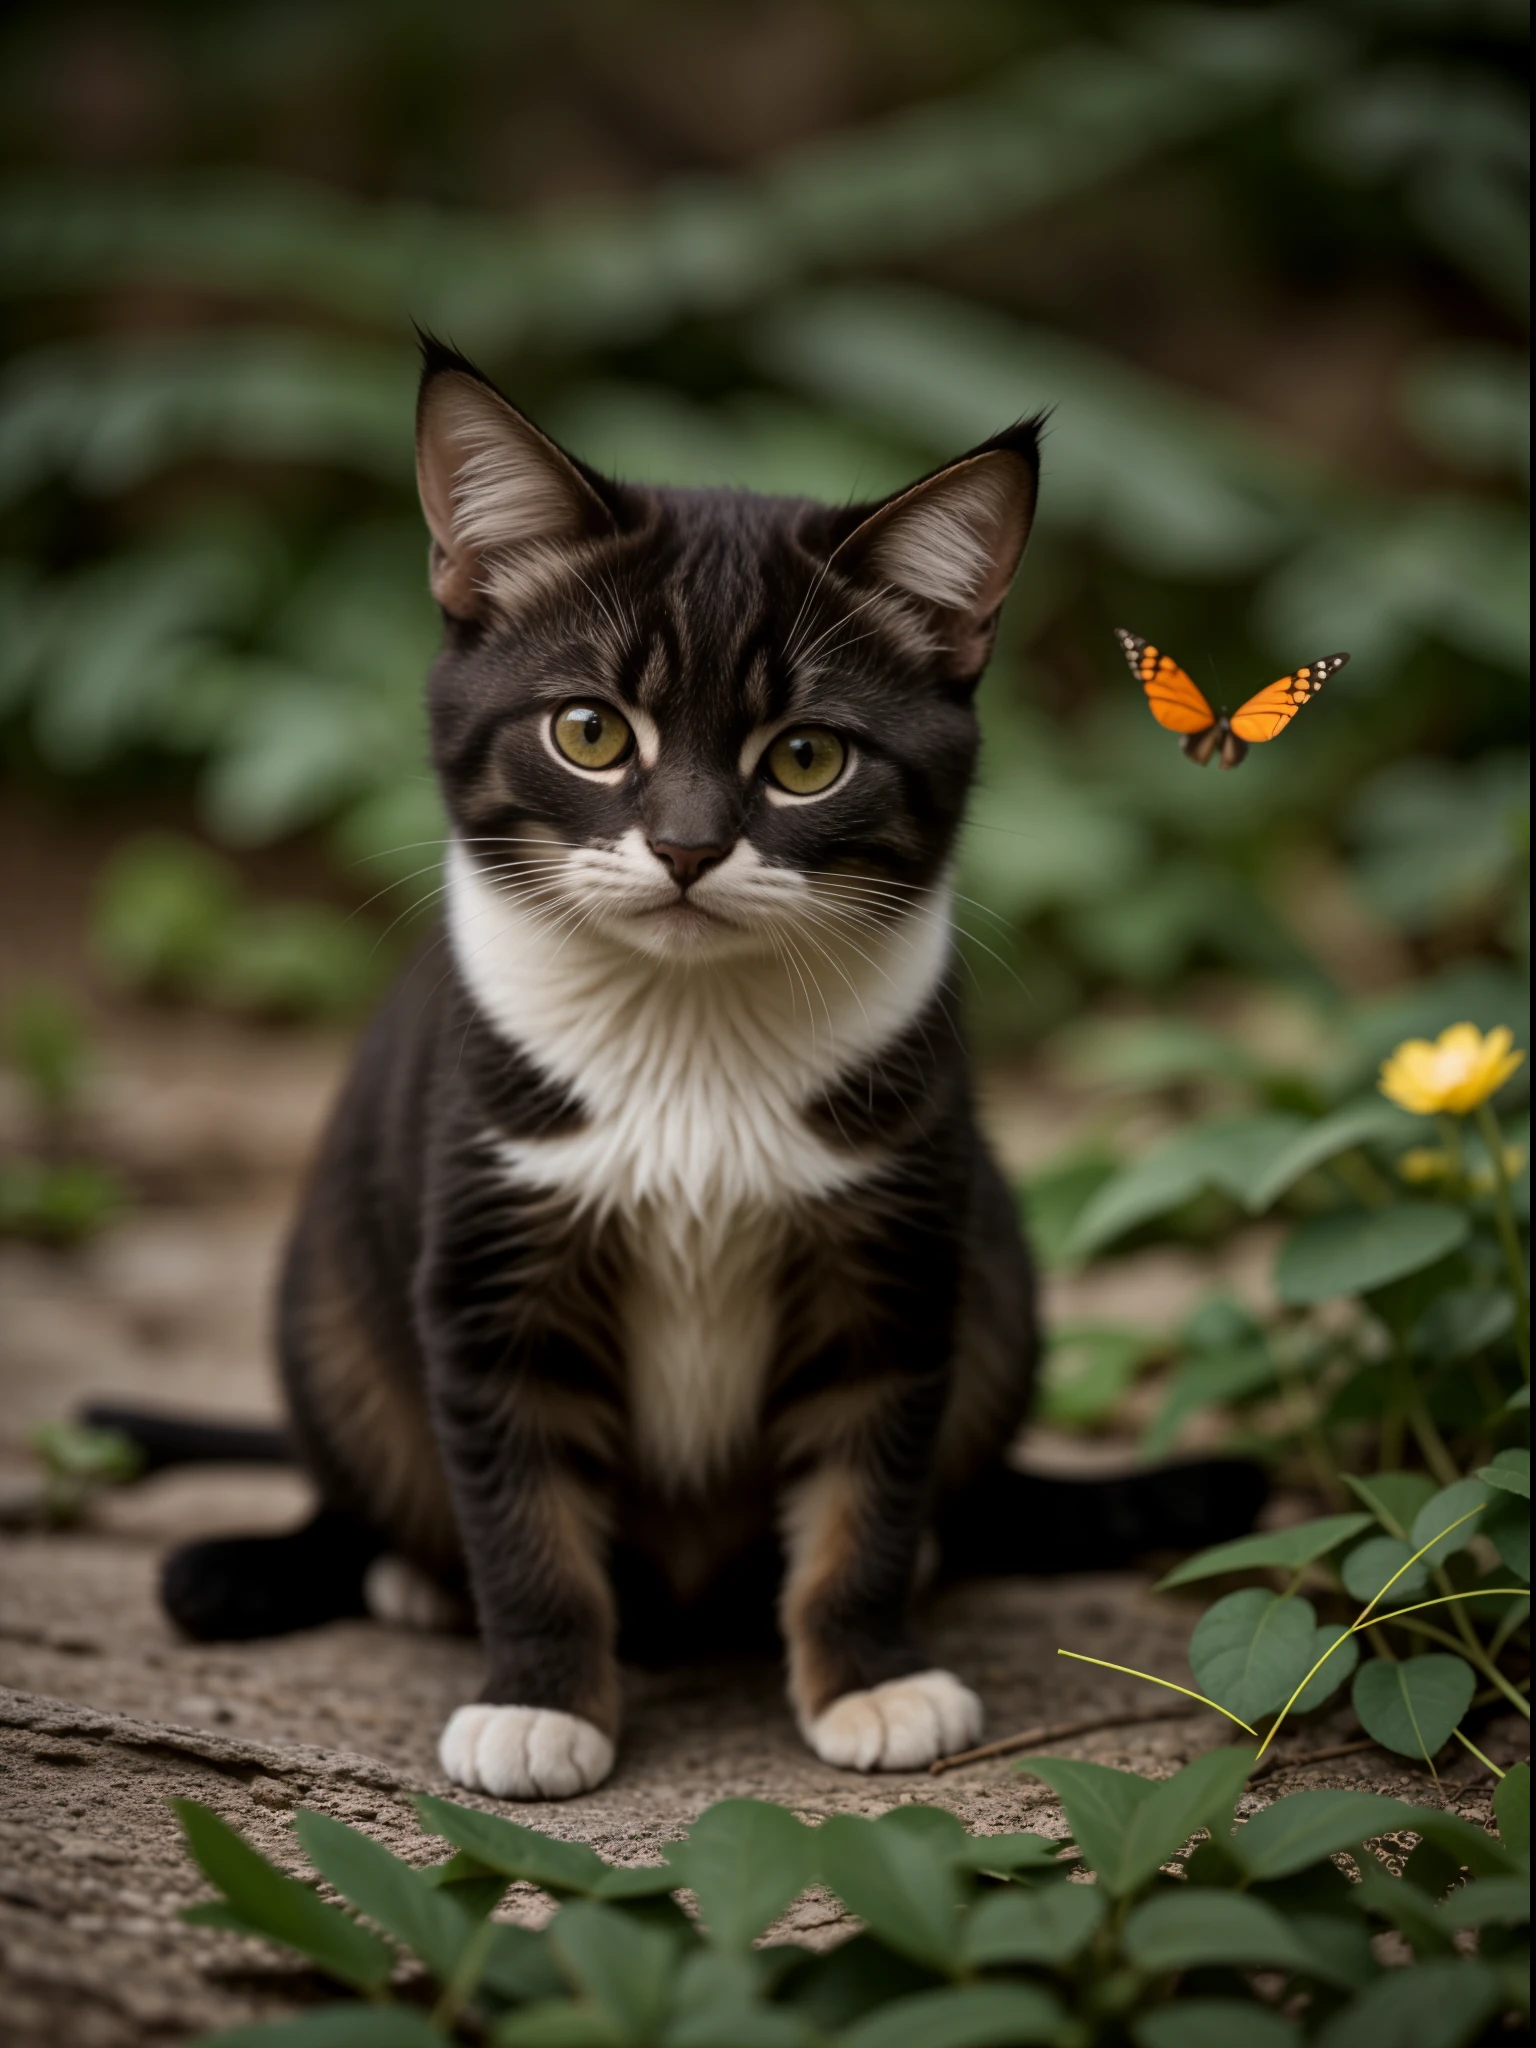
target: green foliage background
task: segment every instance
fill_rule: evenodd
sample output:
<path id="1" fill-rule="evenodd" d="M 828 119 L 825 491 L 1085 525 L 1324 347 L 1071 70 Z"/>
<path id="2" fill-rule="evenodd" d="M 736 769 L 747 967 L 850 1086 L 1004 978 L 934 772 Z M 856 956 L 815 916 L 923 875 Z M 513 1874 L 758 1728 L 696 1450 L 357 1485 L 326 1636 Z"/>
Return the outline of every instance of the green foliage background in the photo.
<path id="1" fill-rule="evenodd" d="M 1351 949 L 1318 944 L 1311 899 L 1340 891 L 1405 973 L 1477 953 L 1524 957 L 1518 878 L 1526 831 L 1524 10 L 1503 0 L 1340 0 L 1211 7 L 784 0 L 741 11 L 680 4 L 292 6 L 259 0 L 204 11 L 141 2 L 108 12 L 19 6 L 0 33 L 5 98 L 0 217 L 0 733 L 10 773 L 70 788 L 189 785 L 209 833 L 236 849 L 323 827 L 340 859 L 400 879 L 428 865 L 437 819 L 423 761 L 418 692 L 435 636 L 411 481 L 412 319 L 454 339 L 580 455 L 632 477 L 845 496 L 880 493 L 1022 413 L 1053 407 L 1041 518 L 986 695 L 987 768 L 965 854 L 984 1021 L 1008 1043 L 1047 1028 L 1096 986 L 1164 988 L 1213 963 L 1335 996 Z M 1304 659 L 1342 646 L 1354 659 L 1317 707 L 1235 776 L 1199 778 L 1146 716 L 1108 631 L 1121 622 L 1170 645 L 1214 695 L 1232 700 Z"/>

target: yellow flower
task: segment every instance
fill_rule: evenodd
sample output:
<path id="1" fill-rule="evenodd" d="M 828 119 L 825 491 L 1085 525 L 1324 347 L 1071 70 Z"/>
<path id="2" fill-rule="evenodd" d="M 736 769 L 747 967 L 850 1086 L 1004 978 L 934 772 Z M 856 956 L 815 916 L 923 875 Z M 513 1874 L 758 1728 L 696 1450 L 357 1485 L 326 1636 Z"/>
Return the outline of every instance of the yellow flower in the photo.
<path id="1" fill-rule="evenodd" d="M 1502 1025 L 1485 1036 L 1472 1023 L 1459 1023 L 1447 1028 L 1433 1044 L 1420 1038 L 1404 1041 L 1382 1065 L 1379 1086 L 1383 1094 L 1415 1114 L 1428 1115 L 1446 1111 L 1465 1114 L 1488 1100 L 1523 1062 L 1524 1052 L 1512 1051 L 1512 1032 Z"/>

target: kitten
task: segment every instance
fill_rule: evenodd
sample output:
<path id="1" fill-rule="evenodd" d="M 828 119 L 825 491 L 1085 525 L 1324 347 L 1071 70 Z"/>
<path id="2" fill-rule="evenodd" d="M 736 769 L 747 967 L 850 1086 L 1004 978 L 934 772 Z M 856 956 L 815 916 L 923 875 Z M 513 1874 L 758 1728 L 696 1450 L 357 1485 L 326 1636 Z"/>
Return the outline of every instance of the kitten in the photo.
<path id="1" fill-rule="evenodd" d="M 956 1000 L 950 871 L 979 743 L 972 699 L 1034 516 L 1037 428 L 1018 424 L 879 505 L 850 506 L 616 485 L 563 453 L 464 359 L 426 343 L 418 415 L 418 477 L 445 640 L 428 685 L 433 756 L 448 820 L 446 950 L 404 976 L 365 1036 L 302 1207 L 281 1282 L 280 1347 L 294 1438 L 325 1505 L 293 1536 L 191 1545 L 167 1563 L 169 1612 L 195 1635 L 256 1635 L 376 1604 L 430 1618 L 443 1598 L 467 1591 L 487 1653 L 484 1693 L 449 1717 L 439 1755 L 455 1783 L 505 1797 L 569 1796 L 603 1780 L 619 1738 L 619 1650 L 677 1636 L 713 1647 L 721 1620 L 776 1595 L 793 1708 L 805 1740 L 824 1761 L 858 1769 L 915 1768 L 978 1739 L 981 1704 L 959 1677 L 928 1664 L 908 1611 L 925 1530 L 937 1524 L 974 1564 L 996 1540 L 1054 1568 L 1047 1518 L 1062 1502 L 1001 1463 L 1027 1408 L 1037 1346 L 1033 1278 L 1007 1190 L 977 1128 Z M 1147 1494 L 1123 1485 L 1115 1556 L 1145 1537 Z M 1095 1513 L 1078 1512 L 1076 1549 L 1094 1561 Z"/>

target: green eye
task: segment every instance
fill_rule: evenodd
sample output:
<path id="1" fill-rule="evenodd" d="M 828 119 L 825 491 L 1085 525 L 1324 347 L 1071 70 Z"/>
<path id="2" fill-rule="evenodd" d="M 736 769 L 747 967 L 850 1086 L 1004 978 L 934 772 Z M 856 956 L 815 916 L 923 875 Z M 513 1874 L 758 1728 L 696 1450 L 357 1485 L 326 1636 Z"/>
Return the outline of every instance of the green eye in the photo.
<path id="1" fill-rule="evenodd" d="M 626 758 L 633 745 L 631 726 L 608 705 L 576 701 L 563 706 L 555 715 L 552 725 L 552 736 L 559 751 L 574 764 L 584 769 L 597 771 L 616 766 Z"/>
<path id="2" fill-rule="evenodd" d="M 788 730 L 777 738 L 768 751 L 767 764 L 770 774 L 782 789 L 797 795 L 812 795 L 827 789 L 841 773 L 847 758 L 846 745 L 836 734 L 824 727 Z"/>

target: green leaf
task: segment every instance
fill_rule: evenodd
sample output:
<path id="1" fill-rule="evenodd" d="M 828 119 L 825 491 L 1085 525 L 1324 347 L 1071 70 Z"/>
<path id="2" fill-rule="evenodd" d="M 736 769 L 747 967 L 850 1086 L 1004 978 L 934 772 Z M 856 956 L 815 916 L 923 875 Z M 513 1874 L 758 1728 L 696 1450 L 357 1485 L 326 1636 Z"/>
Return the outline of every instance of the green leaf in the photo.
<path id="1" fill-rule="evenodd" d="M 393 1969 L 394 1955 L 386 1943 L 322 1900 L 307 1886 L 277 1870 L 210 1809 L 194 1801 L 177 1797 L 170 1802 L 182 1825 L 190 1851 L 206 1877 L 222 1891 L 231 1908 L 249 1927 L 306 1955 L 337 1980 L 364 1991 L 380 1989 Z"/>
<path id="2" fill-rule="evenodd" d="M 1305 1127 L 1302 1119 L 1286 1115 L 1264 1115 L 1228 1120 L 1178 1135 L 1143 1157 L 1092 1196 L 1079 1217 L 1067 1249 L 1074 1259 L 1082 1259 L 1152 1218 L 1179 1207 L 1208 1186 L 1216 1186 L 1243 1204 L 1277 1158 Z"/>
<path id="3" fill-rule="evenodd" d="M 1140 2015 L 1131 2022 L 1130 2033 L 1137 2048 L 1237 2048 L 1297 2048 L 1302 2036 L 1296 2024 L 1251 2000 L 1214 1998 L 1195 2000 L 1179 2000 Z"/>
<path id="4" fill-rule="evenodd" d="M 899 1998 L 934 1988 L 936 1974 L 900 1955 L 869 1932 L 861 1932 L 828 1951 L 813 1953 L 796 1949 L 777 1996 L 824 2033 L 830 2033 Z M 778 1952 L 758 1950 L 759 1957 Z"/>
<path id="5" fill-rule="evenodd" d="M 1229 1746 L 1207 1751 L 1157 1786 L 1132 1817 L 1123 1844 L 1116 1888 L 1121 1894 L 1139 1889 L 1201 1827 L 1222 1838 L 1231 1829 L 1236 1803 L 1254 1766 L 1255 1752 L 1248 1746 Z"/>
<path id="6" fill-rule="evenodd" d="M 1358 1641 L 1344 1624 L 1319 1624 L 1311 1646 L 1309 1668 L 1313 1674 L 1291 1704 L 1291 1711 L 1297 1713 L 1311 1712 L 1326 1702 L 1348 1678 L 1357 1665 L 1360 1653 Z"/>
<path id="7" fill-rule="evenodd" d="M 1437 1919 L 1432 1901 L 1419 1886 L 1389 1874 L 1373 1855 L 1360 1856 L 1356 1901 L 1369 1911 L 1384 1917 L 1408 1940 L 1418 1961 L 1454 1953 L 1454 1944 L 1446 1927 Z"/>
<path id="8" fill-rule="evenodd" d="M 1507 1333 L 1515 1323 L 1514 1299 L 1506 1290 L 1468 1287 L 1448 1289 L 1436 1296 L 1420 1316 L 1410 1339 L 1414 1353 L 1436 1364 L 1455 1363 L 1477 1355 Z"/>
<path id="9" fill-rule="evenodd" d="M 663 2039 L 670 2048 L 796 2048 L 807 2048 L 810 2033 L 803 2018 L 786 2010 L 771 2010 L 761 2002 L 762 1973 L 749 1956 L 705 1948 L 686 1957 L 674 1991 L 670 2020 Z"/>
<path id="10" fill-rule="evenodd" d="M 955 1814 L 945 1807 L 915 1802 L 894 1807 L 876 1818 L 875 1825 L 883 1828 L 900 1830 L 920 1840 L 931 1853 L 948 1862 L 957 1862 L 964 1857 L 969 1841 L 964 1825 Z"/>
<path id="11" fill-rule="evenodd" d="M 1106 1880 L 1119 1869 L 1123 1840 L 1139 1808 L 1153 1795 L 1153 1783 L 1135 1774 L 1080 1760 L 1047 1757 L 1030 1759 L 1014 1766 L 1020 1774 L 1040 1777 L 1060 1798 L 1072 1835 L 1089 1867 Z"/>
<path id="12" fill-rule="evenodd" d="M 1513 1875 L 1520 1867 L 1510 1848 L 1482 1827 L 1455 1814 L 1432 1808 L 1416 1808 L 1408 1825 L 1428 1842 L 1454 1861 L 1458 1869 L 1465 1868 L 1478 1877 Z"/>
<path id="13" fill-rule="evenodd" d="M 1137 1907 L 1125 1923 L 1123 1938 L 1126 1955 L 1136 1967 L 1156 1973 L 1200 1967 L 1275 1968 L 1334 1981 L 1328 1961 L 1312 1953 L 1279 1911 L 1255 1897 L 1203 1888 L 1162 1892 Z"/>
<path id="14" fill-rule="evenodd" d="M 1370 1509 L 1389 1534 L 1400 1539 L 1406 1539 L 1420 1510 L 1437 1491 L 1435 1481 L 1422 1472 L 1373 1473 L 1367 1477 L 1345 1474 L 1345 1483 Z"/>
<path id="15" fill-rule="evenodd" d="M 1073 1234 L 1086 1203 L 1117 1173 L 1116 1162 L 1098 1148 L 1059 1161 L 1023 1183 L 1018 1190 L 1018 1203 L 1026 1223 L 1031 1247 L 1043 1267 L 1051 1271 L 1066 1263 Z"/>
<path id="16" fill-rule="evenodd" d="M 974 1967 L 1027 1964 L 1064 1965 L 1080 1952 L 1103 1920 L 1105 1893 L 1096 1885 L 1067 1883 L 1027 1892 L 1011 1888 L 988 1893 L 966 1916 L 963 1938 L 964 1959 Z"/>
<path id="17" fill-rule="evenodd" d="M 840 2048 L 1028 2048 L 1028 2044 L 1053 2042 L 1064 2022 L 1059 2004 L 1045 1990 L 1023 1985 L 980 1985 L 921 1993 L 888 2003 L 854 2024 L 839 2037 Z"/>
<path id="18" fill-rule="evenodd" d="M 1414 1551 L 1407 1541 L 1391 1536 L 1371 1537 L 1350 1552 L 1341 1563 L 1341 1574 L 1345 1587 L 1355 1599 L 1367 1605 L 1390 1583 L 1393 1588 L 1393 1605 L 1428 1585 L 1429 1571 L 1422 1561 L 1410 1564 Z"/>
<path id="19" fill-rule="evenodd" d="M 585 1900 L 563 1906 L 548 1925 L 547 1936 L 556 1959 L 578 1988 L 593 1999 L 604 2016 L 627 2037 L 648 2041 L 661 2027 L 679 1965 L 679 1944 L 671 1935 L 611 1906 Z"/>
<path id="20" fill-rule="evenodd" d="M 1236 1404 L 1272 1387 L 1277 1379 L 1277 1367 L 1268 1347 L 1261 1342 L 1230 1351 L 1198 1351 L 1186 1357 L 1178 1367 L 1163 1404 L 1141 1440 L 1140 1453 L 1149 1458 L 1163 1455 L 1173 1444 L 1186 1418 L 1209 1407 Z"/>
<path id="21" fill-rule="evenodd" d="M 1430 1569 L 1443 1564 L 1448 1557 L 1470 1545 L 1483 1517 L 1471 1511 L 1487 1506 L 1490 1496 L 1488 1490 L 1478 1478 L 1464 1478 L 1444 1487 L 1430 1498 L 1415 1518 L 1408 1540 L 1413 1551 L 1425 1550 L 1423 1561 Z"/>
<path id="22" fill-rule="evenodd" d="M 1254 1214 L 1267 1208 L 1303 1176 L 1339 1154 L 1375 1140 L 1411 1142 L 1419 1129 L 1419 1121 L 1378 1095 L 1344 1105 L 1298 1133 L 1249 1188 L 1248 1206 Z"/>
<path id="23" fill-rule="evenodd" d="M 1497 1453 L 1491 1464 L 1478 1469 L 1476 1477 L 1488 1485 L 1529 1500 L 1530 1496 L 1529 1471 L 1530 1455 L 1528 1450 L 1512 1449 Z"/>
<path id="24" fill-rule="evenodd" d="M 1233 1808 L 1252 1767 L 1254 1751 L 1246 1748 L 1222 1748 L 1205 1753 L 1164 1782 L 1154 1785 L 1131 1774 L 1075 1759 L 1033 1758 L 1019 1769 L 1043 1779 L 1057 1792 L 1078 1846 L 1111 1896 L 1123 1896 L 1143 1886 L 1199 1827 L 1222 1833 L 1230 1826 Z"/>
<path id="25" fill-rule="evenodd" d="M 1271 1566 L 1293 1571 L 1338 1547 L 1369 1527 L 1374 1518 L 1372 1514 L 1350 1513 L 1319 1518 L 1277 1530 L 1260 1532 L 1209 1548 L 1184 1561 L 1157 1583 L 1158 1591 L 1221 1574 Z"/>
<path id="26" fill-rule="evenodd" d="M 1331 1911 L 1292 1911 L 1288 1902 L 1282 1905 L 1291 1926 L 1313 1956 L 1312 1973 L 1318 1980 L 1348 1990 L 1359 1990 L 1375 1978 L 1380 1968 L 1372 1947 L 1373 1928 L 1367 1918 L 1358 1912 L 1353 1887 L 1345 1880 L 1345 1899 Z M 1336 1866 L 1330 1863 L 1323 1868 L 1342 1877 Z M 1282 1892 L 1284 1885 L 1272 1889 Z"/>
<path id="27" fill-rule="evenodd" d="M 560 2000 L 531 2006 L 502 2018 L 493 2035 L 497 2048 L 634 2048 L 634 2037 L 619 2027 L 589 2001 Z"/>
<path id="28" fill-rule="evenodd" d="M 291 2018 L 236 2027 L 191 2043 L 188 2048 L 443 2048 L 443 2037 L 423 2015 L 399 2004 L 370 2008 L 351 2002 L 322 2008 Z"/>
<path id="29" fill-rule="evenodd" d="M 467 1944 L 475 1934 L 477 1922 L 425 1873 L 417 1871 L 368 1836 L 323 1813 L 300 1808 L 294 1814 L 294 1827 L 312 1865 L 356 1907 L 411 1949 L 440 1980 L 452 1977 Z"/>
<path id="30" fill-rule="evenodd" d="M 1416 1809 L 1402 1801 L 1366 1792 L 1320 1789 L 1288 1794 L 1241 1826 L 1231 1838 L 1231 1851 L 1253 1882 L 1270 1881 L 1290 1876 L 1327 1857 L 1377 1835 L 1411 1825 Z"/>
<path id="31" fill-rule="evenodd" d="M 955 1859 L 961 1867 L 981 1872 L 1009 1875 L 1036 1870 L 1054 1870 L 1064 1846 L 1064 1842 L 1029 1832 L 966 1836 L 964 1847 Z"/>
<path id="32" fill-rule="evenodd" d="M 698 1818 L 685 1841 L 668 1850 L 668 1861 L 682 1883 L 693 1889 L 712 1939 L 727 1949 L 745 1949 L 815 1878 L 817 1862 L 814 1835 L 785 1808 L 744 1798 L 717 1802 Z"/>
<path id="33" fill-rule="evenodd" d="M 1309 1601 L 1294 1597 L 1283 1598 L 1264 1588 L 1249 1588 L 1232 1593 L 1212 1605 L 1194 1628 L 1189 1649 L 1189 1662 L 1200 1690 L 1243 1720 L 1252 1721 L 1283 1706 L 1315 1662 L 1316 1614 Z"/>
<path id="34" fill-rule="evenodd" d="M 1432 1960 L 1409 1968 L 1388 1970 L 1324 2024 L 1316 2038 L 1319 2048 L 1440 2048 L 1468 2048 L 1501 2005 L 1499 1980 L 1490 1968 L 1476 1961 Z"/>
<path id="35" fill-rule="evenodd" d="M 1507 1495 L 1496 1497 L 1478 1525 L 1481 1531 L 1493 1545 L 1504 1565 L 1521 1580 L 1530 1583 L 1530 1512 L 1528 1504 L 1518 1498 Z"/>
<path id="36" fill-rule="evenodd" d="M 1340 1296 L 1363 1294 L 1432 1264 L 1459 1248 L 1471 1234 L 1471 1221 L 1464 1211 L 1442 1203 L 1403 1203 L 1364 1212 L 1346 1212 L 1313 1218 L 1297 1226 L 1281 1249 L 1274 1273 L 1281 1302 L 1290 1307 L 1313 1306 Z"/>
<path id="37" fill-rule="evenodd" d="M 1471 1667 L 1459 1656 L 1433 1653 L 1396 1661 L 1377 1659 L 1365 1663 L 1356 1674 L 1352 1694 L 1353 1707 L 1367 1733 L 1382 1745 L 1404 1755 L 1429 1761 L 1449 1738 L 1470 1705 L 1477 1681 Z"/>
<path id="38" fill-rule="evenodd" d="M 835 1816 L 823 1822 L 814 1835 L 822 1880 L 877 1936 L 901 1954 L 945 1974 L 953 1974 L 959 1962 L 959 1888 L 951 1867 L 934 1857 L 924 1842 L 908 1830 L 883 1826 L 852 1816 Z"/>
<path id="39" fill-rule="evenodd" d="M 417 1797 L 415 1807 L 424 1827 L 508 1878 L 531 1882 L 555 1894 L 594 1895 L 614 1869 L 584 1844 L 562 1841 L 514 1822 L 428 1794 Z M 659 1889 L 669 1889 L 675 1880 L 663 1865 L 657 1871 Z"/>
<path id="40" fill-rule="evenodd" d="M 1449 1930 L 1495 1924 L 1517 1926 L 1526 1924 L 1530 1918 L 1530 1881 L 1526 1875 L 1479 1879 L 1456 1890 L 1434 1910 Z"/>
<path id="41" fill-rule="evenodd" d="M 559 1998 L 565 1986 L 552 1957 L 544 1930 L 534 1931 L 508 1923 L 497 1923 L 491 1928 L 488 1947 L 484 1951 L 477 1981 L 481 1987 L 514 2004 Z"/>
<path id="42" fill-rule="evenodd" d="M 1037 1406 L 1042 1418 L 1068 1428 L 1088 1428 L 1115 1410 L 1152 1347 L 1146 1334 L 1116 1326 L 1066 1325 L 1053 1332 L 1042 1366 Z"/>
<path id="43" fill-rule="evenodd" d="M 1511 1767 L 1496 1787 L 1493 1797 L 1495 1817 L 1501 1841 L 1510 1852 L 1518 1856 L 1528 1855 L 1530 1848 L 1530 1766 L 1522 1762 Z"/>

